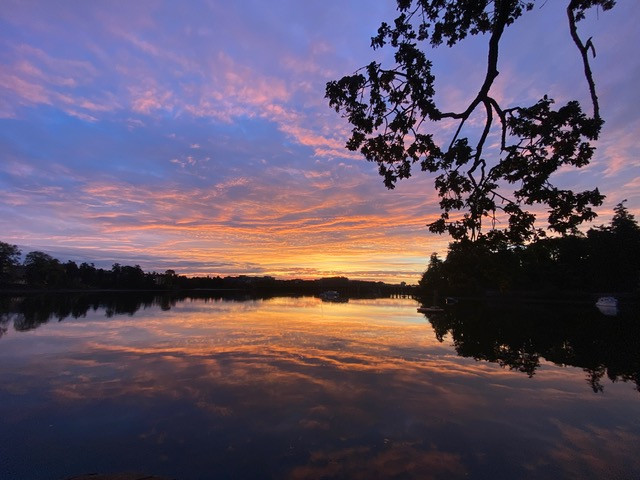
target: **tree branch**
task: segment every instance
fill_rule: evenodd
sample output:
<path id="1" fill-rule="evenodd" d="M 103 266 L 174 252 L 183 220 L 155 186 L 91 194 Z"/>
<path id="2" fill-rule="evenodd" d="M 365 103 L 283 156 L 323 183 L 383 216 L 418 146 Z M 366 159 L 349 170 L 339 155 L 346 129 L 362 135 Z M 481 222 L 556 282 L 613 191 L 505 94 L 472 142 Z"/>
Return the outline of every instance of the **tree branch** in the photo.
<path id="1" fill-rule="evenodd" d="M 576 17 L 574 11 L 577 6 L 577 0 L 571 0 L 567 8 L 567 14 L 569 22 L 570 32 L 571 36 L 581 55 L 584 69 L 584 73 L 588 83 L 594 112 L 594 118 L 599 121 L 601 120 L 599 109 L 599 102 L 597 97 L 595 84 L 589 62 L 588 55 L 589 46 L 595 54 L 595 50 L 591 41 L 591 37 L 588 41 L 586 46 L 584 45 L 578 34 L 577 30 Z"/>

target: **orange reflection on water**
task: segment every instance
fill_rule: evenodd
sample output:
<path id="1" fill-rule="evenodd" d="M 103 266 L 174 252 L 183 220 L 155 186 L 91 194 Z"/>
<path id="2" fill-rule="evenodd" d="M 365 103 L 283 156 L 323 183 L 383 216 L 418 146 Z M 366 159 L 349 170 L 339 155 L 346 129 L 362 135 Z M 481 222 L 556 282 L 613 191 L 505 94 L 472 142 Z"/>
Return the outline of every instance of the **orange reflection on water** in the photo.
<path id="1" fill-rule="evenodd" d="M 614 412 L 620 404 L 586 395 L 583 374 L 544 363 L 538 377 L 532 378 L 494 364 L 457 356 L 447 341 L 439 343 L 424 316 L 417 313 L 415 302 L 406 299 L 354 300 L 347 303 L 324 303 L 315 298 L 281 298 L 264 301 L 184 301 L 168 310 L 140 310 L 135 316 L 106 319 L 97 316 L 45 325 L 14 340 L 26 359 L 21 366 L 22 380 L 8 378 L 1 389 L 30 397 L 41 395 L 45 403 L 70 414 L 93 404 L 101 406 L 98 417 L 126 412 L 145 425 L 137 433 L 135 448 L 149 448 L 149 444 L 167 444 L 165 455 L 176 463 L 175 443 L 191 445 L 217 438 L 216 462 L 230 462 L 234 452 L 276 451 L 269 454 L 274 466 L 289 465 L 279 476 L 292 479 L 329 477 L 350 478 L 462 478 L 497 461 L 532 472 L 567 472 L 570 479 L 585 470 L 574 465 L 578 458 L 587 457 L 592 472 L 605 472 L 609 461 L 627 459 L 640 434 L 624 427 L 623 418 L 611 417 L 613 423 L 592 427 L 579 421 Z M 34 350 L 30 358 L 21 342 L 30 335 L 50 347 L 42 362 Z M 209 449 L 201 459 L 189 458 L 206 470 L 213 455 Z M 627 397 L 620 396 L 629 412 L 635 409 Z M 579 449 L 572 454 L 562 444 L 574 444 Z M 20 414 L 27 418 L 30 410 L 22 408 Z M 500 460 L 491 457 L 500 450 Z M 530 452 L 520 448 L 527 442 Z"/>

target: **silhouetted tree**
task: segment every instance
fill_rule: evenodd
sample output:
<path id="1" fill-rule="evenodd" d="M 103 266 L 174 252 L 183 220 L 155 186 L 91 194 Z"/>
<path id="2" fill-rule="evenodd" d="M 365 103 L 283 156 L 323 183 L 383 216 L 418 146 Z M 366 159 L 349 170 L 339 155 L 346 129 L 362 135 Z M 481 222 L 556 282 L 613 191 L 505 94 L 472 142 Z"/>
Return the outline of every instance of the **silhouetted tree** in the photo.
<path id="1" fill-rule="evenodd" d="M 91 264 L 84 262 L 79 266 L 79 274 L 81 283 L 85 286 L 97 286 L 97 271 L 93 263 Z"/>
<path id="2" fill-rule="evenodd" d="M 80 285 L 80 274 L 78 265 L 73 261 L 69 260 L 63 265 L 65 276 L 65 282 L 66 286 L 71 286 L 75 287 Z"/>
<path id="3" fill-rule="evenodd" d="M 419 282 L 419 285 L 422 291 L 426 293 L 430 293 L 434 298 L 434 302 L 436 301 L 439 294 L 448 293 L 449 291 L 449 280 L 446 274 L 443 266 L 443 262 L 436 253 L 431 253 L 430 260 L 427 269 L 423 274 Z"/>
<path id="4" fill-rule="evenodd" d="M 609 226 L 601 226 L 588 231 L 590 253 L 590 274 L 594 279 L 601 290 L 640 290 L 640 226 L 621 201 L 614 209 L 615 213 Z"/>
<path id="5" fill-rule="evenodd" d="M 160 278 L 160 282 L 165 288 L 170 289 L 175 287 L 178 276 L 174 269 L 168 269 Z"/>
<path id="6" fill-rule="evenodd" d="M 39 251 L 32 251 L 26 255 L 24 263 L 27 281 L 31 286 L 52 287 L 59 286 L 63 283 L 65 275 L 64 268 L 58 260 L 43 252 Z"/>
<path id="7" fill-rule="evenodd" d="M 620 268 L 619 272 L 622 283 L 619 287 L 624 290 L 640 289 L 640 227 L 632 214 L 630 214 L 624 205 L 624 202 L 620 202 L 614 209 L 615 214 L 612 220 L 611 226 L 612 232 L 616 238 L 617 250 L 620 256 Z"/>
<path id="8" fill-rule="evenodd" d="M 451 243 L 446 259 L 442 261 L 432 256 L 428 267 L 419 284 L 422 296 L 427 300 L 435 289 L 444 294 L 468 295 L 484 292 L 488 290 L 532 292 L 556 295 L 562 292 L 599 292 L 610 291 L 627 292 L 640 291 L 640 225 L 621 203 L 615 207 L 615 214 L 610 225 L 590 229 L 587 233 L 541 238 L 522 246 L 513 246 L 509 242 L 489 234 L 481 237 L 475 241 L 464 239 Z"/>
<path id="9" fill-rule="evenodd" d="M 19 264 L 21 252 L 19 248 L 15 245 L 12 245 L 4 242 L 0 242 L 0 282 L 9 282 L 14 279 L 15 269 Z"/>
<path id="10" fill-rule="evenodd" d="M 596 217 L 591 207 L 602 204 L 603 196 L 595 189 L 576 193 L 551 184 L 552 174 L 565 165 L 582 167 L 588 164 L 594 152 L 591 142 L 597 139 L 603 124 L 588 54 L 593 47 L 592 40 L 582 41 L 576 28 L 588 9 L 598 7 L 606 11 L 615 6 L 615 0 L 569 0 L 566 12 L 571 36 L 581 58 L 592 105 L 592 115 L 586 115 L 577 100 L 558 106 L 546 95 L 531 106 L 502 106 L 493 95 L 492 87 L 498 75 L 499 48 L 505 29 L 538 3 L 544 6 L 545 1 L 501 0 L 397 0 L 399 15 L 392 24 L 382 23 L 371 43 L 374 50 L 390 46 L 394 51 L 394 65 L 386 66 L 374 61 L 353 74 L 327 84 L 326 93 L 330 106 L 345 116 L 353 127 L 351 136 L 346 145 L 348 149 L 361 152 L 367 160 L 377 163 L 386 187 L 393 189 L 397 180 L 410 177 L 414 163 L 435 175 L 434 184 L 440 198 L 441 218 L 428 226 L 433 233 L 449 233 L 455 240 L 481 238 L 483 222 L 490 221 L 495 232 L 495 216 L 507 218 L 506 227 L 499 231 L 507 241 L 517 244 L 545 233 L 535 226 L 535 215 L 526 209 L 540 203 L 548 208 L 548 228 L 562 234 L 574 232 L 579 224 Z M 444 44 L 453 46 L 470 35 L 487 35 L 488 51 L 486 72 L 475 96 L 466 108 L 456 112 L 446 111 L 436 104 L 435 77 L 426 50 Z M 484 117 L 483 127 L 476 130 L 475 137 L 463 135 L 469 119 L 476 114 Z M 436 123 L 453 125 L 449 139 L 444 143 L 437 142 L 434 136 Z M 501 133 L 497 149 L 489 149 L 487 139 L 496 121 Z"/>

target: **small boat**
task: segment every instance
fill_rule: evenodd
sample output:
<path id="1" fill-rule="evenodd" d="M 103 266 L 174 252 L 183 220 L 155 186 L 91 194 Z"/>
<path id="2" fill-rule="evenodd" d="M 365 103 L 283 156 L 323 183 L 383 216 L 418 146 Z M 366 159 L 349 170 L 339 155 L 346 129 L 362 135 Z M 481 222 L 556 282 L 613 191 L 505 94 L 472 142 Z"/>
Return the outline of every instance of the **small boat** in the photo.
<path id="1" fill-rule="evenodd" d="M 603 297 L 599 297 L 595 304 L 597 308 L 603 315 L 610 316 L 618 316 L 618 300 L 614 297 L 608 296 Z"/>
<path id="2" fill-rule="evenodd" d="M 320 294 L 320 298 L 324 300 L 337 300 L 339 297 L 339 293 L 336 291 L 325 291 Z"/>
<path id="3" fill-rule="evenodd" d="M 323 292 L 319 295 L 322 301 L 327 302 L 341 303 L 345 303 L 348 302 L 348 297 L 344 297 L 340 296 L 339 292 L 335 291 L 326 291 L 324 292 Z"/>
<path id="4" fill-rule="evenodd" d="M 615 297 L 607 296 L 603 296 L 605 297 L 600 297 L 596 302 L 596 306 L 599 307 L 613 307 L 617 308 L 618 306 L 618 301 Z"/>
<path id="5" fill-rule="evenodd" d="M 458 298 L 452 297 L 446 297 L 445 300 L 445 304 L 448 305 L 455 305 L 459 303 L 459 302 Z"/>

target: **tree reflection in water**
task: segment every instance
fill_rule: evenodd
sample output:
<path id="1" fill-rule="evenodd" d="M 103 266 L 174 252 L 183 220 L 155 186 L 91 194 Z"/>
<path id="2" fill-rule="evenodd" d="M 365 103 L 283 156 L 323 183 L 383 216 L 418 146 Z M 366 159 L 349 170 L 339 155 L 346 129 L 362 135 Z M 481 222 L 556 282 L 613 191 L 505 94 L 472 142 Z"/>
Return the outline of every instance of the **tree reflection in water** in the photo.
<path id="1" fill-rule="evenodd" d="M 230 294 L 192 291 L 184 294 L 159 294 L 155 292 L 100 292 L 71 294 L 67 293 L 32 295 L 16 297 L 8 296 L 0 296 L 0 338 L 8 331 L 8 325 L 13 324 L 15 331 L 28 331 L 36 328 L 52 320 L 62 321 L 67 318 L 81 318 L 86 316 L 88 312 L 104 309 L 107 317 L 112 317 L 116 315 L 128 315 L 133 316 L 138 310 L 158 306 L 164 311 L 168 311 L 179 302 L 191 299 L 201 299 L 207 301 L 219 301 L 223 299 L 230 301 L 244 301 L 257 298 L 243 294 Z"/>
<path id="2" fill-rule="evenodd" d="M 636 310 L 623 311 L 621 316 L 613 318 L 602 315 L 595 307 L 586 306 L 538 304 L 490 306 L 478 303 L 458 304 L 441 314 L 426 314 L 439 341 L 443 342 L 449 334 L 458 355 L 496 363 L 532 377 L 540 366 L 543 359 L 558 365 L 567 365 L 581 368 L 587 373 L 587 380 L 594 392 L 602 392 L 604 388 L 602 381 L 605 376 L 612 381 L 633 382 L 640 392 L 640 313 Z M 179 302 L 192 299 L 208 301 L 244 301 L 255 298 L 246 295 L 191 291 L 187 293 L 159 295 L 155 292 L 68 294 L 47 294 L 18 297 L 0 296 L 0 338 L 6 333 L 10 324 L 18 332 L 29 331 L 54 319 L 61 321 L 67 318 L 82 318 L 90 311 L 104 310 L 107 317 L 118 315 L 134 315 L 138 310 L 156 306 L 167 312 Z"/>
<path id="3" fill-rule="evenodd" d="M 587 373 L 587 380 L 594 392 L 603 392 L 602 380 L 605 376 L 612 381 L 634 382 L 636 390 L 640 391 L 640 316 L 636 310 L 625 311 L 621 316 L 614 318 L 604 316 L 593 307 L 541 304 L 517 304 L 495 307 L 474 303 L 459 305 L 440 314 L 425 314 L 433 327 L 437 339 L 442 343 L 449 334 L 458 355 L 496 363 L 532 377 L 540 366 L 541 359 L 563 366 L 567 365 L 581 368 Z"/>
<path id="4" fill-rule="evenodd" d="M 67 478 L 84 472 L 143 471 L 172 478 L 407 478 L 514 478 L 636 478 L 640 468 L 638 457 L 639 431 L 640 397 L 627 385 L 606 385 L 606 395 L 595 395 L 585 386 L 580 369 L 551 366 L 543 358 L 590 368 L 598 386 L 605 375 L 633 377 L 638 333 L 630 320 L 601 318 L 582 311 L 560 315 L 545 311 L 493 310 L 470 306 L 432 320 L 441 344 L 409 299 L 356 300 L 340 304 L 323 303 L 318 298 L 284 298 L 237 302 L 192 292 L 188 296 L 126 295 L 64 295 L 5 300 L 2 321 L 8 333 L 0 342 L 0 402 L 4 407 L 0 422 L 0 479 Z M 447 344 L 452 339 L 461 355 L 499 362 L 515 371 L 504 371 L 497 365 L 460 357 Z"/>

